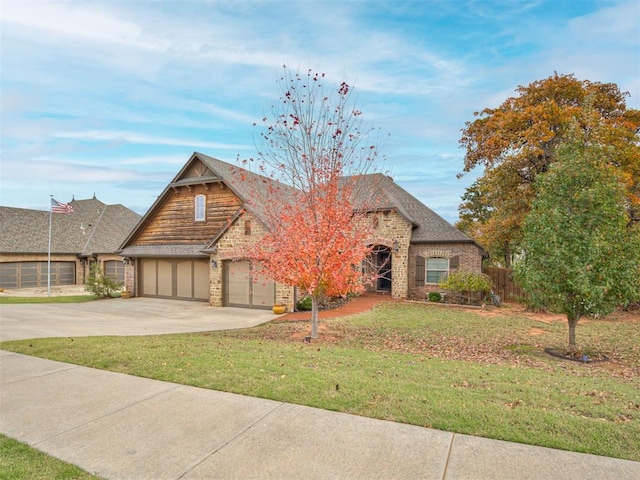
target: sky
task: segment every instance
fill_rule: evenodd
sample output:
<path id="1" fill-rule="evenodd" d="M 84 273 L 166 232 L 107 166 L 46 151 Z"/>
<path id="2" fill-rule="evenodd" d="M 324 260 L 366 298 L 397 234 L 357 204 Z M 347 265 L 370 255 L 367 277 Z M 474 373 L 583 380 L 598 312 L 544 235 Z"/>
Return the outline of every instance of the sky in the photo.
<path id="1" fill-rule="evenodd" d="M 640 109 L 640 1 L 636 0 L 352 0 L 289 0 L 77 1 L 0 0 L 0 73 L 1 79 L 0 206 L 48 210 L 50 195 L 63 202 L 95 197 L 107 204 L 121 204 L 143 215 L 195 151 L 229 162 L 256 156 L 256 127 L 278 94 L 277 80 L 283 65 L 306 72 L 310 68 L 326 74 L 327 83 L 337 85 L 344 80 L 352 86 L 364 119 L 386 135 L 380 149 L 387 159 L 382 169 L 410 193 L 452 223 L 456 221 L 462 194 L 482 170 L 457 178 L 463 167 L 464 152 L 459 146 L 461 131 L 478 110 L 499 106 L 518 87 L 559 73 L 594 82 L 612 82 L 630 93 L 626 106 Z"/>

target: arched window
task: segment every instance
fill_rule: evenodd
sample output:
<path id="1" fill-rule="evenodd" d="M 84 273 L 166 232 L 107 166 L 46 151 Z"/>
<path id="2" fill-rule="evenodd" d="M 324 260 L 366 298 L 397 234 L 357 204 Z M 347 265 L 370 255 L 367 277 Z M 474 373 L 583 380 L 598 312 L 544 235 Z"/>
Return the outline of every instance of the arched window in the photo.
<path id="1" fill-rule="evenodd" d="M 435 284 L 445 279 L 448 274 L 449 270 L 449 261 L 447 258 L 437 257 L 431 257 L 427 258 L 426 265 L 426 283 L 431 284 Z"/>
<path id="2" fill-rule="evenodd" d="M 206 221 L 206 195 L 197 195 L 195 198 L 195 221 Z"/>

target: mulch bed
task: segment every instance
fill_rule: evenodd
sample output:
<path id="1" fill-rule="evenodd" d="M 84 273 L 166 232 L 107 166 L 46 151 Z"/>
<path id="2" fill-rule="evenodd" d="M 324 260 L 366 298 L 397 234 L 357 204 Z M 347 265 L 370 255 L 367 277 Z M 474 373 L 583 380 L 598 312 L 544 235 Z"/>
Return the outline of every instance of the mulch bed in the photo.
<path id="1" fill-rule="evenodd" d="M 563 348 L 545 348 L 545 353 L 557 358 L 558 358 L 579 363 L 596 363 L 609 361 L 609 357 L 600 353 L 592 353 L 588 354 L 580 351 L 574 351 Z"/>

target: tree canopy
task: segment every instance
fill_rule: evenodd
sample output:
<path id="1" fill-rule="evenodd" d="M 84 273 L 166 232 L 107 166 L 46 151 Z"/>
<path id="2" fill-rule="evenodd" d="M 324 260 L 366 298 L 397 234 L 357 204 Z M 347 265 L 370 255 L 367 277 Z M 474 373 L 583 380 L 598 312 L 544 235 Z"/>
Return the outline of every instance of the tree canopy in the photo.
<path id="1" fill-rule="evenodd" d="M 535 183 L 537 194 L 523 225 L 523 259 L 516 264 L 517 277 L 534 305 L 567 315 L 570 345 L 575 346 L 575 327 L 582 316 L 595 314 L 606 315 L 619 306 L 637 299 L 640 294 L 640 232 L 639 225 L 629 228 L 629 218 L 625 203 L 625 190 L 618 170 L 611 166 L 611 156 L 615 155 L 613 148 L 569 144 L 557 149 L 557 160 L 546 175 L 540 176 Z"/>
<path id="2" fill-rule="evenodd" d="M 601 159 L 617 169 L 619 177 L 625 185 L 628 212 L 632 222 L 640 222 L 640 145 L 637 140 L 640 129 L 640 110 L 627 109 L 625 100 L 629 93 L 621 92 L 616 84 L 578 80 L 572 75 L 556 75 L 516 88 L 517 95 L 509 98 L 497 108 L 488 108 L 474 114 L 478 118 L 465 124 L 460 143 L 466 150 L 463 174 L 483 166 L 484 172 L 467 190 L 460 207 L 460 228 L 473 237 L 493 254 L 505 257 L 505 265 L 509 266 L 511 250 L 518 245 L 522 237 L 522 223 L 529 211 L 536 193 L 533 184 L 537 177 L 548 172 L 552 164 L 558 161 L 556 146 L 568 141 L 577 141 L 583 145 L 612 146 L 612 152 Z"/>

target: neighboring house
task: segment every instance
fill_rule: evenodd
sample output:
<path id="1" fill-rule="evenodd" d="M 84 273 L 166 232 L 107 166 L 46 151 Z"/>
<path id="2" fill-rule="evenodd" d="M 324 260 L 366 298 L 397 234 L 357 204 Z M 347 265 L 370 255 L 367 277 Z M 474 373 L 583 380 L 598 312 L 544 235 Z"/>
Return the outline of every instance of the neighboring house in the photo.
<path id="1" fill-rule="evenodd" d="M 295 304 L 296 295 L 293 289 L 267 280 L 254 281 L 251 277 L 251 263 L 242 256 L 242 247 L 259 239 L 266 231 L 258 209 L 248 205 L 253 189 L 273 181 L 235 166 L 196 152 L 191 157 L 124 242 L 119 253 L 126 258 L 126 286 L 134 295 L 206 301 L 215 306 L 234 306 L 254 308 L 271 308 L 274 303 L 283 303 L 291 307 Z M 424 298 L 447 273 L 460 267 L 480 272 L 483 251 L 478 245 L 382 173 L 363 176 L 364 190 L 378 189 L 374 204 L 367 207 L 367 221 L 371 221 L 374 233 L 367 243 L 375 248 L 371 263 L 382 266 L 382 274 L 370 291 L 385 292 L 396 298 Z"/>
<path id="2" fill-rule="evenodd" d="M 121 205 L 106 205 L 94 197 L 90 199 L 69 201 L 74 213 L 59 214 L 46 211 L 6 207 L 0 207 L 0 288 L 48 287 L 49 223 L 51 214 L 51 286 L 84 284 L 89 274 L 91 263 L 98 262 L 109 276 L 120 281 L 124 281 L 124 269 L 123 258 L 116 251 L 140 219 L 140 215 Z"/>

